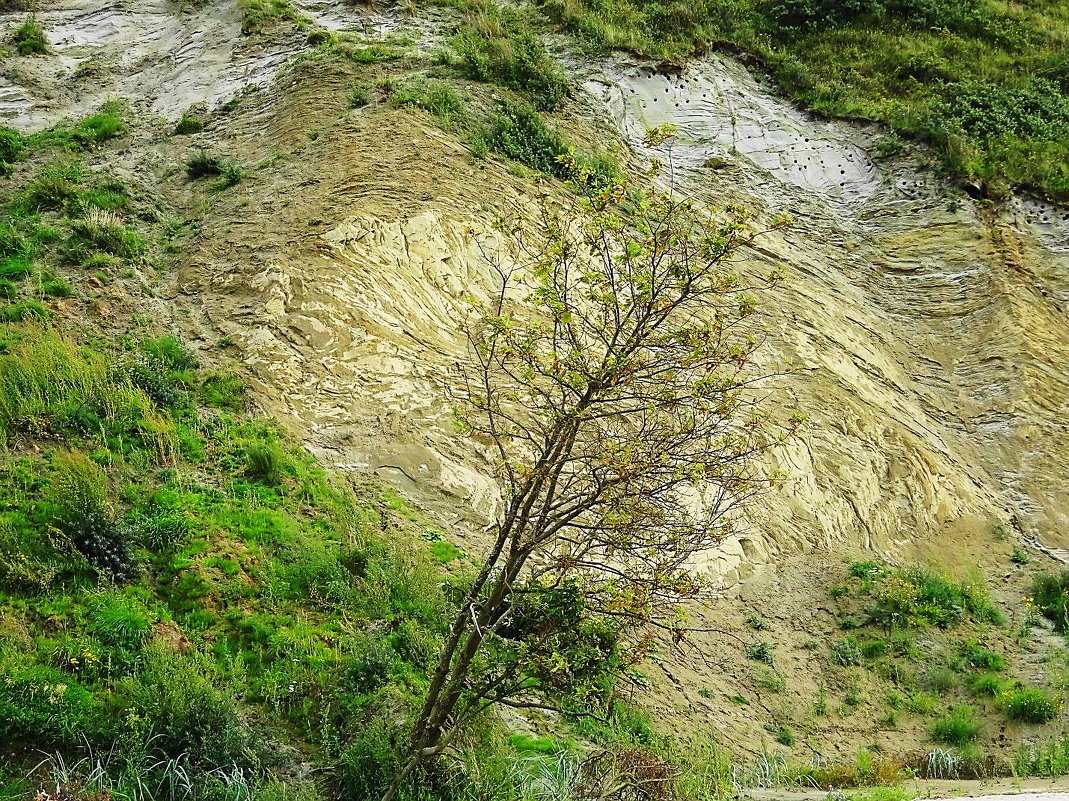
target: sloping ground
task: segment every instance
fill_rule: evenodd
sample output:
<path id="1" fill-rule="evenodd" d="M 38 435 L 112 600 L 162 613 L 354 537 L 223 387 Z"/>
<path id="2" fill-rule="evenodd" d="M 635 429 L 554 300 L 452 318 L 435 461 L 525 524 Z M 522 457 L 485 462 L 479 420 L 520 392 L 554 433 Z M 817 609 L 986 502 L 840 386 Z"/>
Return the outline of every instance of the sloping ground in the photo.
<path id="1" fill-rule="evenodd" d="M 780 621 L 769 637 L 793 649 L 783 664 L 790 690 L 744 708 L 728 697 L 754 694 L 756 678 L 738 668 L 742 649 L 710 636 L 705 645 L 721 662 L 666 655 L 666 682 L 651 681 L 667 725 L 679 725 L 680 714 L 712 727 L 739 750 L 759 750 L 771 740 L 756 722 L 803 714 L 825 680 L 840 694 L 851 680 L 803 653 L 802 642 L 833 638 L 839 616 L 825 595 L 844 557 L 868 553 L 1004 572 L 1010 544 L 991 546 L 994 523 L 1008 522 L 1017 536 L 1053 548 L 1069 547 L 1069 249 L 1064 210 L 1024 201 L 991 208 L 935 181 L 908 155 L 891 164 L 874 162 L 878 133 L 811 119 L 777 98 L 734 61 L 716 56 L 672 77 L 620 59 L 586 64 L 568 56 L 585 87 L 563 122 L 580 139 L 597 138 L 609 124 L 639 162 L 645 157 L 638 140 L 647 124 L 680 124 L 675 174 L 681 190 L 751 206 L 760 220 L 786 210 L 797 222 L 745 254 L 745 270 L 787 265 L 788 282 L 762 299 L 771 333 L 765 360 L 796 359 L 795 373 L 770 385 L 776 397 L 793 399 L 812 421 L 778 456 L 790 479 L 755 508 L 749 533 L 707 557 L 727 592 L 709 616 L 736 632 L 750 613 Z M 264 85 L 194 137 L 139 141 L 116 168 L 153 176 L 159 190 L 198 219 L 198 237 L 160 288 L 177 331 L 201 346 L 222 341 L 247 369 L 259 406 L 287 422 L 323 459 L 344 470 L 373 471 L 460 524 L 449 536 L 468 537 L 495 502 L 486 463 L 476 447 L 450 434 L 451 367 L 462 352 L 454 321 L 489 276 L 469 228 L 486 232 L 495 206 L 529 199 L 530 181 L 497 161 L 471 162 L 467 148 L 421 113 L 398 112 L 380 103 L 347 111 L 344 92 L 355 78 L 372 83 L 385 67 L 324 65 L 313 60 L 278 70 L 299 46 L 289 34 L 242 40 L 235 10 L 226 3 L 183 15 L 149 2 L 115 6 L 89 2 L 51 6 L 40 14 L 56 54 L 5 65 L 4 108 L 27 130 L 91 108 L 114 94 L 134 99 L 139 110 L 173 120 L 196 101 L 216 106 L 247 84 Z M 875 742 L 889 751 L 925 739 L 923 719 L 875 735 L 872 715 L 811 722 L 822 754 Z M 237 157 L 256 172 L 228 193 L 214 194 L 190 185 L 177 167 L 201 147 Z M 339 2 L 304 9 L 335 28 L 386 30 L 396 23 L 378 17 L 365 27 L 357 10 Z M 439 37 L 437 15 L 414 21 L 418 39 Z M 1018 597 L 1024 581 L 1014 577 L 1000 592 L 1007 603 Z M 96 77 L 76 75 L 79 63 L 111 64 Z M 883 685 L 866 677 L 862 691 L 874 699 Z"/>

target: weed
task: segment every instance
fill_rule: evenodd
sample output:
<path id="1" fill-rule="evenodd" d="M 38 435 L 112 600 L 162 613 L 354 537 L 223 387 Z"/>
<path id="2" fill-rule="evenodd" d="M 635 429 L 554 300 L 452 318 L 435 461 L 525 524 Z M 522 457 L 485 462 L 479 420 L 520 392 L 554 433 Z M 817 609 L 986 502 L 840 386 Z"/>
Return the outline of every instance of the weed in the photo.
<path id="1" fill-rule="evenodd" d="M 48 52 L 48 43 L 43 29 L 34 17 L 29 17 L 16 29 L 13 39 L 17 51 L 22 56 L 43 54 Z"/>
<path id="2" fill-rule="evenodd" d="M 1027 552 L 1018 547 L 1015 547 L 1012 552 L 1010 557 L 1010 561 L 1015 564 L 1022 565 L 1028 564 L 1031 560 Z"/>
<path id="3" fill-rule="evenodd" d="M 1061 704 L 1058 699 L 1043 690 L 1036 688 L 1026 688 L 1014 692 L 1007 697 L 1005 703 L 1006 712 L 1011 719 L 1032 724 L 1041 724 L 1046 723 L 1054 719 L 1061 709 Z"/>
<path id="4" fill-rule="evenodd" d="M 467 115 L 467 109 L 463 99 L 457 91 L 443 81 L 431 79 L 417 78 L 395 88 L 390 98 L 390 104 L 395 107 L 415 106 L 431 113 L 445 124 L 464 120 Z"/>
<path id="5" fill-rule="evenodd" d="M 347 94 L 347 101 L 349 108 L 355 109 L 367 106 L 370 102 L 371 98 L 369 90 L 363 85 L 358 84 L 351 87 Z"/>
<path id="6" fill-rule="evenodd" d="M 930 732 L 933 739 L 938 742 L 956 746 L 962 746 L 974 742 L 980 734 L 980 727 L 975 718 L 975 710 L 969 705 L 959 705 L 954 707 L 945 715 L 933 723 Z"/>
<path id="7" fill-rule="evenodd" d="M 745 648 L 747 657 L 752 660 L 762 662 L 769 665 L 773 665 L 773 652 L 771 644 L 767 642 L 758 642 L 760 643 L 747 644 Z"/>
<path id="8" fill-rule="evenodd" d="M 203 131 L 205 126 L 203 120 L 188 111 L 185 111 L 173 130 L 174 135 L 190 135 Z"/>
<path id="9" fill-rule="evenodd" d="M 746 621 L 747 625 L 752 629 L 756 631 L 763 631 L 767 630 L 767 624 L 760 616 L 754 615 L 750 615 Z"/>

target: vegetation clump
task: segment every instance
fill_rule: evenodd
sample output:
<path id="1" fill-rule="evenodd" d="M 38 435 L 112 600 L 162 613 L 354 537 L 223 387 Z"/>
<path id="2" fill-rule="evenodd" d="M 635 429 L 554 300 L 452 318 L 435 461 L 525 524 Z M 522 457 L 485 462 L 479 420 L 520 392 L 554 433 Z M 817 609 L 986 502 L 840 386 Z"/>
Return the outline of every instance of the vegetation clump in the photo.
<path id="1" fill-rule="evenodd" d="M 35 18 L 29 17 L 16 29 L 13 39 L 17 52 L 21 55 L 36 55 L 48 53 L 48 43 L 43 29 Z"/>

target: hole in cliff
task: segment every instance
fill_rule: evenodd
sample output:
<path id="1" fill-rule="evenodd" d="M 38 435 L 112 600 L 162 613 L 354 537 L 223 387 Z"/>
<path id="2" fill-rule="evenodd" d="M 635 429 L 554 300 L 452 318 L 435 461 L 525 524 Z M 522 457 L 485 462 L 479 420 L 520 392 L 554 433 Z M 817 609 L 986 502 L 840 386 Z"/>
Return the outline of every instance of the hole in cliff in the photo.
<path id="1" fill-rule="evenodd" d="M 752 560 L 756 557 L 756 551 L 750 539 L 743 538 L 738 541 L 747 559 Z"/>
<path id="2" fill-rule="evenodd" d="M 970 197 L 974 199 L 983 199 L 986 195 L 986 188 L 982 181 L 965 181 L 962 185 L 963 191 Z"/>

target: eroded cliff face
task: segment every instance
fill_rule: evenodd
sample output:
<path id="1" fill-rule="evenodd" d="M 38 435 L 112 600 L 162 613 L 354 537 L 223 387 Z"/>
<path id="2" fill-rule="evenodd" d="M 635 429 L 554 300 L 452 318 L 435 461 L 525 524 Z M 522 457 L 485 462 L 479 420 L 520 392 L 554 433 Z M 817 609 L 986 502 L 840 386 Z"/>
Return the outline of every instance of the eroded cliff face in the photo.
<path id="1" fill-rule="evenodd" d="M 789 478 L 752 509 L 747 534 L 708 555 L 708 564 L 732 597 L 753 600 L 751 587 L 766 587 L 770 598 L 790 592 L 819 608 L 826 564 L 860 553 L 991 565 L 990 534 L 995 521 L 1007 521 L 1019 537 L 1056 551 L 1069 546 L 1069 218 L 1065 210 L 1018 198 L 998 206 L 977 201 L 918 167 L 916 151 L 879 164 L 873 159 L 879 131 L 814 118 L 788 105 L 736 61 L 716 54 L 672 76 L 620 57 L 596 62 L 562 54 L 582 88 L 561 122 L 578 141 L 614 140 L 636 165 L 648 159 L 640 138 L 649 124 L 678 124 L 671 175 L 678 191 L 750 207 L 759 220 L 788 211 L 796 223 L 741 254 L 743 272 L 786 265 L 787 281 L 761 298 L 771 338 L 761 355 L 766 366 L 793 359 L 794 372 L 768 382 L 772 398 L 794 403 L 811 416 L 806 428 L 774 456 Z M 344 108 L 350 68 L 283 66 L 304 46 L 297 35 L 243 42 L 236 13 L 227 3 L 180 16 L 166 3 L 75 0 L 41 11 L 55 55 L 8 67 L 0 84 L 0 110 L 20 127 L 36 129 L 116 95 L 132 98 L 143 113 L 173 120 L 195 101 L 212 107 L 251 84 L 238 110 L 185 141 L 141 137 L 117 167 L 147 177 L 177 203 L 201 208 L 199 233 L 174 274 L 163 277 L 155 313 L 204 346 L 223 339 L 245 367 L 262 408 L 285 419 L 319 455 L 341 470 L 375 473 L 429 506 L 477 549 L 477 528 L 497 503 L 491 464 L 477 446 L 452 434 L 453 366 L 465 351 L 455 323 L 493 281 L 480 247 L 494 249 L 490 226 L 495 206 L 532 203 L 532 182 L 498 161 L 472 161 L 465 146 L 421 114 L 374 105 L 354 112 Z M 173 166 L 208 144 L 261 168 L 237 189 L 206 201 L 188 188 Z M 449 15 L 368 18 L 348 3 L 303 4 L 318 23 L 335 29 L 409 31 L 416 46 L 439 39 Z M 742 712 L 700 707 L 701 668 L 686 664 L 669 672 L 667 703 L 730 721 Z M 98 80 L 85 65 L 110 64 Z"/>

